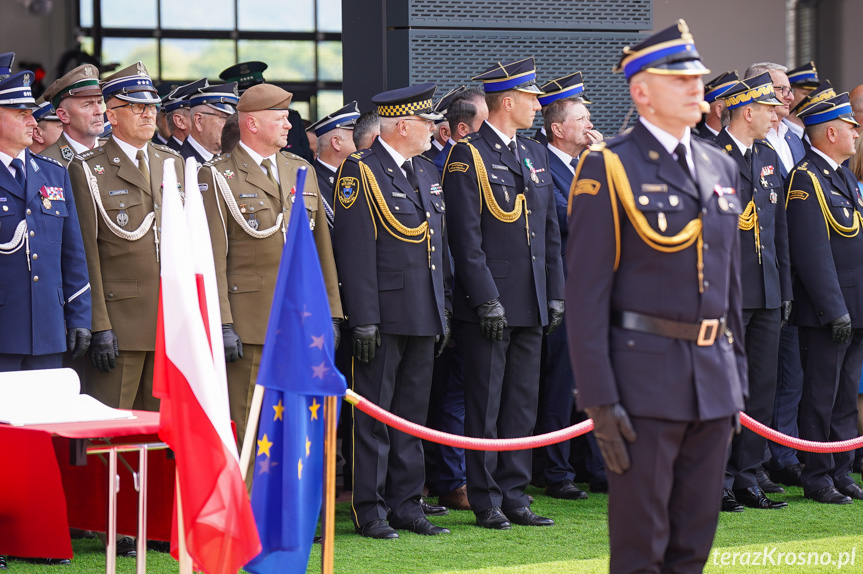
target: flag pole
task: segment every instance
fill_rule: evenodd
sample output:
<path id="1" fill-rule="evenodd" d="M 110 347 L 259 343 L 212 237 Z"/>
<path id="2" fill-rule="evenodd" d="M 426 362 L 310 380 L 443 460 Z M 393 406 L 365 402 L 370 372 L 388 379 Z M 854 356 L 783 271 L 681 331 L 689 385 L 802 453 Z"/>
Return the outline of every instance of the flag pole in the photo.
<path id="1" fill-rule="evenodd" d="M 249 470 L 250 462 L 253 457 L 254 448 L 257 434 L 264 392 L 264 387 L 256 384 L 255 387 L 251 404 L 241 452 L 240 467 L 243 479 L 249 485 L 247 475 Z"/>
<path id="2" fill-rule="evenodd" d="M 178 526 L 178 532 L 179 554 L 178 558 L 179 564 L 179 570 L 180 574 L 192 574 L 193 572 L 191 556 L 188 553 L 186 541 L 186 536 L 183 511 L 183 507 L 179 477 L 179 471 L 177 471 L 176 478 L 177 500 Z"/>
<path id="3" fill-rule="evenodd" d="M 324 447 L 324 503 L 322 517 L 322 553 L 321 570 L 322 574 L 333 574 L 335 509 L 336 472 L 335 468 L 336 454 L 336 444 L 338 403 L 339 397 L 326 395 L 324 405 L 325 436 Z"/>

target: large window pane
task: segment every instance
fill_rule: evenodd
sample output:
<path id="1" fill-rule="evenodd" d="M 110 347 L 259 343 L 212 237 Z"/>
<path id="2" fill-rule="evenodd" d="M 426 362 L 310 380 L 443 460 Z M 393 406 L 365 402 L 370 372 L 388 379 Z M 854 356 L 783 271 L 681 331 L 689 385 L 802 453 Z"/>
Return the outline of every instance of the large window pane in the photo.
<path id="1" fill-rule="evenodd" d="M 313 120 L 316 121 L 322 117 L 341 108 L 344 104 L 343 99 L 343 95 L 341 91 L 323 90 L 318 92 L 317 103 L 317 117 Z"/>
<path id="2" fill-rule="evenodd" d="M 138 0 L 134 1 L 122 0 L 102 0 L 102 26 L 106 28 L 114 27 L 125 28 L 157 28 L 157 13 L 156 0 Z"/>
<path id="3" fill-rule="evenodd" d="M 215 30 L 233 29 L 235 21 L 235 5 L 234 0 L 188 0 L 184 1 L 172 0 L 161 0 L 161 23 L 163 29 Z"/>
<path id="4" fill-rule="evenodd" d="M 314 81 L 314 42 L 298 41 L 279 41 L 239 40 L 238 46 L 239 61 L 263 61 L 268 64 L 268 68 L 263 74 L 265 79 L 272 82 L 281 81 Z"/>
<path id="5" fill-rule="evenodd" d="M 220 83 L 218 78 L 221 71 L 234 63 L 234 42 L 229 40 L 162 39 L 162 80 L 194 80 L 205 77 Z"/>
<path id="6" fill-rule="evenodd" d="M 79 21 L 79 27 L 92 27 L 93 23 L 93 0 L 80 0 L 79 5 L 80 16 Z"/>
<path id="7" fill-rule="evenodd" d="M 238 0 L 238 28 L 242 31 L 254 30 L 289 31 L 314 31 L 314 0 L 292 0 L 288 2 L 274 2 L 270 0 Z"/>
<path id="8" fill-rule="evenodd" d="M 330 41 L 318 42 L 318 70 L 319 80 L 324 81 L 342 81 L 342 46 L 341 42 Z"/>
<path id="9" fill-rule="evenodd" d="M 342 14 L 341 10 L 342 0 L 318 0 L 318 20 L 317 22 L 318 30 L 324 32 L 342 32 Z"/>
<path id="10" fill-rule="evenodd" d="M 117 69 L 122 69 L 139 61 L 143 62 L 152 78 L 157 78 L 159 73 L 157 62 L 157 41 L 153 39 L 125 38 L 109 38 L 103 38 L 103 63 L 115 62 L 119 64 Z"/>

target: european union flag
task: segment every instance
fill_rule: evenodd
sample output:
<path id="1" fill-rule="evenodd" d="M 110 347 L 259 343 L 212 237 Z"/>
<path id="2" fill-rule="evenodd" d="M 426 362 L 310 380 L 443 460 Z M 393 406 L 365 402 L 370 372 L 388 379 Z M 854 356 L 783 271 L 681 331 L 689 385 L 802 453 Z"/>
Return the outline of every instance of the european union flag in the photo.
<path id="1" fill-rule="evenodd" d="M 346 388 L 345 379 L 333 365 L 334 348 L 331 317 L 316 247 L 302 202 L 298 202 L 292 209 L 279 270 L 257 383 L 266 387 L 259 426 L 252 493 L 252 505 L 263 549 L 244 569 L 255 574 L 282 573 L 305 573 L 322 502 L 324 426 L 323 417 L 323 397 L 327 395 L 343 395 Z M 301 197 L 306 171 L 302 167 L 297 176 L 296 196 Z"/>

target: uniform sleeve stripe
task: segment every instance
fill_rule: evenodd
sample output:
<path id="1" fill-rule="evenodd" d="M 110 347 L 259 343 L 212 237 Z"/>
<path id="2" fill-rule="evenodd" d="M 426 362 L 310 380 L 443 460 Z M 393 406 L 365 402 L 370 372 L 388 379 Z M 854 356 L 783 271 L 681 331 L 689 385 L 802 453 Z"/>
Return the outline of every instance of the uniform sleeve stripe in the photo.
<path id="1" fill-rule="evenodd" d="M 88 283 L 88 284 L 68 298 L 67 303 L 71 302 L 84 293 L 90 289 L 90 283 Z"/>

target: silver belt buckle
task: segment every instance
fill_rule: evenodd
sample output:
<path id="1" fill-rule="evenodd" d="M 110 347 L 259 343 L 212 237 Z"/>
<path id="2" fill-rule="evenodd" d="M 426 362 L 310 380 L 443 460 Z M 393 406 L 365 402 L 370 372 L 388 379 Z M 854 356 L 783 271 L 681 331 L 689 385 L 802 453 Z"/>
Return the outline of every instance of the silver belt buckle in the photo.
<path id="1" fill-rule="evenodd" d="M 697 346 L 710 346 L 714 344 L 719 331 L 720 319 L 706 319 L 701 322 L 700 330 L 696 342 Z"/>

